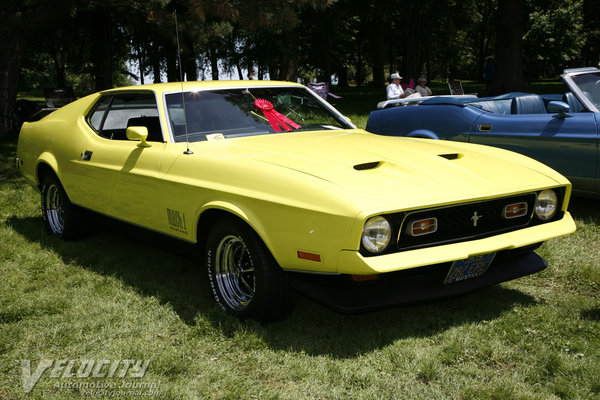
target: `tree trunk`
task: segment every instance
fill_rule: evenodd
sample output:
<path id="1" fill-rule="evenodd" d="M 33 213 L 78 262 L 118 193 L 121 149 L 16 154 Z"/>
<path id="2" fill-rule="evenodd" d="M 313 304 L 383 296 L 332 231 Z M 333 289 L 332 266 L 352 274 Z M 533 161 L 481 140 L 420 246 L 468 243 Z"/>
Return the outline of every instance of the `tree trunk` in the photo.
<path id="1" fill-rule="evenodd" d="M 195 57 L 191 57 L 189 56 L 187 57 L 186 58 L 186 69 L 185 67 L 186 75 L 186 80 L 189 81 L 197 81 L 198 79 L 198 70 L 196 61 Z"/>
<path id="2" fill-rule="evenodd" d="M 285 74 L 284 79 L 285 81 L 296 82 L 297 80 L 297 71 L 296 60 L 292 57 L 287 56 L 286 63 L 284 66 L 285 70 Z"/>
<path id="3" fill-rule="evenodd" d="M 492 11 L 491 5 L 488 2 L 478 3 L 478 11 L 481 16 L 481 20 L 479 23 L 478 54 L 477 77 L 476 81 L 484 82 L 484 77 L 485 61 L 486 61 L 489 44 L 488 37 L 488 25 Z"/>
<path id="4" fill-rule="evenodd" d="M 195 56 L 188 51 L 183 52 L 181 56 L 181 61 L 183 69 L 184 75 L 185 75 L 183 79 L 187 81 L 198 81 L 198 70 Z"/>
<path id="5" fill-rule="evenodd" d="M 361 46 L 358 51 L 356 55 L 356 59 L 355 70 L 356 68 L 355 77 L 355 82 L 357 86 L 362 86 L 365 80 L 365 70 L 363 61 L 362 56 Z"/>
<path id="6" fill-rule="evenodd" d="M 161 69 L 160 46 L 155 39 L 153 40 L 151 46 L 151 52 L 149 53 L 150 61 L 152 67 L 153 79 L 153 83 L 161 83 Z"/>
<path id="7" fill-rule="evenodd" d="M 110 11 L 99 9 L 91 12 L 92 40 L 92 61 L 94 66 L 95 86 L 96 91 L 113 88 L 113 79 L 112 75 L 113 71 L 112 22 Z"/>
<path id="8" fill-rule="evenodd" d="M 3 54 L 0 58 L 0 134 L 9 134 L 14 132 L 16 128 L 16 121 L 14 117 L 15 106 L 17 95 L 17 89 L 20 69 L 23 56 L 25 40 L 19 31 L 6 32 L 7 29 L 1 29 L 0 34 L 5 38 L 10 38 L 10 40 L 0 40 L 0 54 Z"/>
<path id="9" fill-rule="evenodd" d="M 182 55 L 182 64 L 184 69 L 185 75 L 185 80 L 190 81 L 198 81 L 198 69 L 196 53 L 193 40 L 186 35 L 184 38 L 184 49 Z"/>
<path id="10" fill-rule="evenodd" d="M 217 55 L 216 51 L 214 48 L 210 48 L 209 51 L 209 57 L 210 61 L 211 69 L 212 80 L 219 80 L 218 58 Z"/>
<path id="11" fill-rule="evenodd" d="M 329 25 L 333 19 L 333 15 L 331 15 L 331 9 L 327 7 L 327 10 L 323 13 L 323 17 L 321 19 L 321 31 L 323 34 L 322 66 L 323 77 L 322 81 L 324 81 L 330 85 L 331 83 L 331 76 L 333 72 L 332 67 L 332 43 L 334 39 L 332 36 L 332 31 Z"/>
<path id="12" fill-rule="evenodd" d="M 406 23 L 402 25 L 404 43 L 403 47 L 402 68 L 400 73 L 404 78 L 404 82 L 408 83 L 411 78 L 417 80 L 420 73 L 418 65 L 419 37 L 417 29 L 420 27 L 420 11 L 418 7 L 407 8 L 407 11 L 411 23 Z"/>
<path id="13" fill-rule="evenodd" d="M 65 65 L 63 60 L 64 60 L 58 53 L 54 53 L 52 56 L 53 61 L 55 66 L 57 87 L 59 88 L 63 88 L 66 86 Z"/>
<path id="14" fill-rule="evenodd" d="M 146 84 L 145 83 L 144 69 L 145 69 L 142 58 L 140 55 L 138 58 L 138 62 L 140 73 L 139 77 L 141 86 L 142 85 Z"/>
<path id="15" fill-rule="evenodd" d="M 479 30 L 478 53 L 477 78 L 477 82 L 484 82 L 484 72 L 486 55 L 485 49 L 486 27 L 487 22 L 485 18 L 480 22 Z"/>
<path id="16" fill-rule="evenodd" d="M 530 90 L 523 72 L 524 65 L 523 64 L 524 55 L 522 47 L 522 36 L 524 20 L 525 7 L 525 0 L 498 0 L 497 25 L 495 70 L 494 77 L 490 85 L 482 94 L 485 96 L 497 95 L 509 92 L 518 91 L 526 92 Z"/>
<path id="17" fill-rule="evenodd" d="M 338 87 L 348 87 L 348 68 L 344 65 L 340 65 L 337 72 L 338 78 Z"/>
<path id="18" fill-rule="evenodd" d="M 257 79 L 259 80 L 263 80 L 265 72 L 264 71 L 264 67 L 260 64 L 259 63 L 257 70 Z"/>
<path id="19" fill-rule="evenodd" d="M 145 67 L 142 54 L 142 46 L 138 41 L 137 48 L 138 64 L 140 73 L 139 78 L 140 80 L 140 84 L 143 85 L 145 84 L 145 76 L 144 78 L 145 72 Z"/>
<path id="20" fill-rule="evenodd" d="M 178 65 L 177 61 L 178 57 L 177 51 L 178 51 L 176 46 L 171 40 L 167 39 L 165 43 L 165 47 L 167 70 L 167 82 L 176 82 L 180 81 L 180 75 L 178 69 Z"/>
<path id="21" fill-rule="evenodd" d="M 295 82 L 297 81 L 297 66 L 296 59 L 297 55 L 296 50 L 298 48 L 297 44 L 298 34 L 294 31 L 286 31 L 284 34 L 284 43 L 286 43 L 286 47 L 282 51 L 282 56 L 281 69 L 280 73 L 282 74 L 281 78 L 286 81 Z"/>
<path id="22" fill-rule="evenodd" d="M 373 87 L 380 87 L 385 86 L 384 66 L 385 54 L 384 48 L 385 40 L 385 30 L 386 26 L 379 21 L 375 21 L 374 25 L 375 33 L 375 41 L 372 45 L 373 57 Z"/>

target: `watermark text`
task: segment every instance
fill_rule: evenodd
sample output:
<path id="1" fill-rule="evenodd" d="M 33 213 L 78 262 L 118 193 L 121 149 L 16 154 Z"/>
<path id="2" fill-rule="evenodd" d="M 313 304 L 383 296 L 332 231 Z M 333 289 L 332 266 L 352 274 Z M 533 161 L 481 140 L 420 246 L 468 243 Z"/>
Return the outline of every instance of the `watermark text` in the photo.
<path id="1" fill-rule="evenodd" d="M 140 379 L 144 377 L 150 364 L 150 360 L 111 360 L 105 359 L 99 360 L 83 359 L 85 360 L 65 359 L 53 360 L 41 359 L 34 369 L 30 360 L 21 360 L 22 380 L 23 389 L 26 393 L 30 393 L 44 375 L 51 379 L 60 379 L 65 380 L 94 378 L 98 379 L 115 378 L 125 378 L 120 384 L 106 381 L 76 382 L 65 382 L 55 383 L 55 387 L 70 389 L 112 390 L 117 389 L 157 389 L 157 387 L 145 387 L 146 382 L 135 382 L 127 379 Z M 156 383 L 146 383 L 151 385 Z"/>

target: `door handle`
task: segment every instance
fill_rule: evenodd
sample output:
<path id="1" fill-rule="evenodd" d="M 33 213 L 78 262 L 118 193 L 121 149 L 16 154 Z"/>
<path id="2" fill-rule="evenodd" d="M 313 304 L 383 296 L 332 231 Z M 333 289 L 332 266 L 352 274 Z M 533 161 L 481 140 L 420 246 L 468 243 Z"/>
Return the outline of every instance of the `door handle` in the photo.
<path id="1" fill-rule="evenodd" d="M 481 132 L 491 132 L 492 128 L 492 124 L 482 124 L 478 126 L 478 130 Z"/>
<path id="2" fill-rule="evenodd" d="M 86 150 L 85 152 L 81 153 L 81 159 L 84 161 L 90 161 L 93 153 L 92 151 L 88 151 Z"/>

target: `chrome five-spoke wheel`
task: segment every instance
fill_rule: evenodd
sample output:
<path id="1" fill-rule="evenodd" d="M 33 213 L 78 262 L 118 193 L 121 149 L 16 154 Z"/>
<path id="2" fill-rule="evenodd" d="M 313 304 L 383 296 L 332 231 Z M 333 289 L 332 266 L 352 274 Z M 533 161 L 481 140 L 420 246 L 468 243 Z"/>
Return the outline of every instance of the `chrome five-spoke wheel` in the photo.
<path id="1" fill-rule="evenodd" d="M 86 231 L 87 222 L 85 217 L 80 208 L 72 204 L 68 196 L 56 175 L 48 172 L 42 179 L 42 183 L 40 187 L 41 197 L 41 206 L 44 223 L 48 232 L 60 238 L 69 240 L 81 237 Z"/>
<path id="2" fill-rule="evenodd" d="M 205 257 L 208 273 L 210 289 L 216 302 L 222 309 L 231 314 L 243 318 L 252 318 L 265 322 L 281 319 L 290 313 L 294 304 L 294 298 L 288 276 L 277 263 L 265 244 L 246 222 L 232 216 L 224 216 L 214 222 L 209 231 L 206 243 Z"/>
<path id="3" fill-rule="evenodd" d="M 46 190 L 44 197 L 45 207 L 44 211 L 46 220 L 52 233 L 60 235 L 64 232 L 64 215 L 63 204 L 64 200 L 61 188 L 56 184 L 52 183 Z"/>
<path id="4" fill-rule="evenodd" d="M 235 310 L 239 311 L 245 309 L 253 298 L 255 290 L 255 271 L 249 251 L 242 239 L 233 235 L 228 235 L 221 240 L 216 249 L 215 260 L 215 277 L 219 290 L 228 306 Z"/>

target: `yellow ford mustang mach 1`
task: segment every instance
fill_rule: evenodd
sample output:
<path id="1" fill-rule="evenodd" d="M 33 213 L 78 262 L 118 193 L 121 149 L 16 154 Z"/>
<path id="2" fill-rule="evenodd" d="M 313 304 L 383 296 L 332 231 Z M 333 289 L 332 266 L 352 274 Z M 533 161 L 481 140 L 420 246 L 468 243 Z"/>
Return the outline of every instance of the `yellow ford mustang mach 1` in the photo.
<path id="1" fill-rule="evenodd" d="M 213 298 L 227 313 L 266 321 L 284 317 L 292 310 L 296 290 L 341 311 L 352 312 L 390 305 L 450 296 L 540 271 L 547 263 L 533 251 L 545 240 L 573 232 L 576 227 L 567 209 L 572 186 L 563 176 L 536 161 L 506 150 L 461 143 L 377 136 L 358 129 L 327 103 L 302 85 L 272 81 L 165 83 L 108 90 L 75 101 L 37 122 L 26 123 L 21 130 L 16 163 L 22 174 L 40 189 L 44 223 L 52 234 L 68 239 L 76 237 L 85 223 L 84 208 L 202 246 Z"/>

